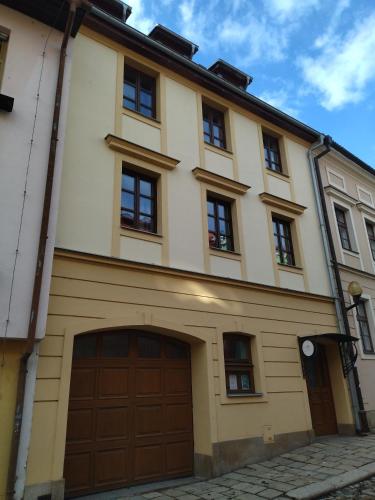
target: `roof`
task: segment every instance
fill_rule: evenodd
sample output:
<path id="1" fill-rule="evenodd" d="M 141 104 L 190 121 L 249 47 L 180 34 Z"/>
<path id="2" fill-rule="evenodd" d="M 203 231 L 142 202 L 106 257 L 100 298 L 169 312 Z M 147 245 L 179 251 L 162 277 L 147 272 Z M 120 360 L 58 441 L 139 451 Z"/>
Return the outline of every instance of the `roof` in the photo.
<path id="1" fill-rule="evenodd" d="M 348 150 L 336 142 L 332 140 L 332 148 L 334 149 L 351 161 L 355 163 L 367 172 L 375 176 L 375 169 L 366 163 Z"/>

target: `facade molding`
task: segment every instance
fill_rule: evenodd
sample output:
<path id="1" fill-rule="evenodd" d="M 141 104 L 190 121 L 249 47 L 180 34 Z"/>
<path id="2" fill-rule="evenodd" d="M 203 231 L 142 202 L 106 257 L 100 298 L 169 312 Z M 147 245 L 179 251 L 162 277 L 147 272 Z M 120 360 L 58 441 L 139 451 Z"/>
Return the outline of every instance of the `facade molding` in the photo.
<path id="1" fill-rule="evenodd" d="M 165 169 L 168 170 L 173 170 L 181 161 L 163 154 L 144 147 L 111 134 L 108 134 L 105 138 L 106 144 L 112 149 L 133 158 L 139 159 Z"/>
<path id="2" fill-rule="evenodd" d="M 344 192 L 332 186 L 326 186 L 324 189 L 327 194 L 331 196 L 352 206 L 356 205 L 357 201 L 357 200 Z"/>
<path id="3" fill-rule="evenodd" d="M 198 167 L 197 167 L 192 170 L 192 172 L 195 178 L 200 181 L 226 190 L 232 192 L 236 194 L 244 195 L 251 187 L 251 186 L 236 181 Z"/>
<path id="4" fill-rule="evenodd" d="M 366 204 L 362 202 L 360 202 L 356 204 L 356 207 L 362 212 L 370 216 L 375 217 L 375 209 Z"/>
<path id="5" fill-rule="evenodd" d="M 270 206 L 275 208 L 284 210 L 291 213 L 299 215 L 303 214 L 307 207 L 296 203 L 265 192 L 258 194 L 263 203 Z"/>

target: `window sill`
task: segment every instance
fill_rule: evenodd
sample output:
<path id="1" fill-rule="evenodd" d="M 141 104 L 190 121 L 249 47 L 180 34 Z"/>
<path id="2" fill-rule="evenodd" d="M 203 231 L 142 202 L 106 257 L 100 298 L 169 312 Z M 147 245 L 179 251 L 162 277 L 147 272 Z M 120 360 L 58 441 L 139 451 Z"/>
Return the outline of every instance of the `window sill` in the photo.
<path id="1" fill-rule="evenodd" d="M 161 123 L 158 119 L 150 117 L 148 117 L 144 115 L 139 112 L 131 110 L 127 108 L 123 107 L 122 110 L 122 114 L 125 115 L 129 116 L 137 120 L 157 128 L 160 129 L 161 127 Z"/>
<path id="2" fill-rule="evenodd" d="M 290 182 L 290 176 L 282 172 L 274 171 L 271 169 L 267 167 L 265 167 L 266 173 L 277 178 L 279 178 L 284 181 Z"/>
<path id="3" fill-rule="evenodd" d="M 350 250 L 342 248 L 344 254 L 346 254 L 354 257 L 359 258 L 359 252 L 352 250 Z"/>
<path id="4" fill-rule="evenodd" d="M 240 393 L 236 394 L 228 393 L 225 395 L 229 398 L 244 397 L 263 397 L 263 393 L 258 393 L 256 392 L 252 393 L 248 392 L 250 393 Z"/>
<path id="5" fill-rule="evenodd" d="M 303 274 L 303 268 L 298 266 L 293 266 L 293 265 L 277 263 L 277 266 L 279 270 L 285 271 L 298 274 Z"/>
<path id="6" fill-rule="evenodd" d="M 235 260 L 241 260 L 242 256 L 241 253 L 240 253 L 233 251 L 216 248 L 209 247 L 209 251 L 210 255 L 212 255 L 224 258 Z"/>
<path id="7" fill-rule="evenodd" d="M 221 147 L 208 142 L 204 141 L 204 145 L 205 149 L 210 150 L 214 152 L 222 155 L 228 158 L 232 158 L 233 154 L 233 152 L 228 149 L 224 148 Z"/>
<path id="8" fill-rule="evenodd" d="M 124 236 L 137 239 L 154 242 L 155 243 L 162 244 L 163 235 L 142 230 L 134 228 L 124 226 L 120 226 L 120 236 Z"/>

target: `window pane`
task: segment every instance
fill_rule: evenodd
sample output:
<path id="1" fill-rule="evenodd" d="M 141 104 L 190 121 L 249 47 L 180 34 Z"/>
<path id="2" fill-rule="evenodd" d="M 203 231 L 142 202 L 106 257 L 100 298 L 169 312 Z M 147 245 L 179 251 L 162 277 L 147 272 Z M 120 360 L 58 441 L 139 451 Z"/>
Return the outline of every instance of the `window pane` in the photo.
<path id="1" fill-rule="evenodd" d="M 132 68 L 128 66 L 126 66 L 124 72 L 124 80 L 127 82 L 133 83 L 134 85 L 136 84 L 137 76 L 137 72 Z"/>
<path id="2" fill-rule="evenodd" d="M 141 179 L 140 182 L 140 192 L 142 195 L 151 196 L 152 192 L 152 185 L 151 181 L 146 181 L 148 180 Z"/>
<path id="3" fill-rule="evenodd" d="M 185 344 L 175 341 L 167 341 L 166 346 L 166 357 L 170 359 L 184 359 L 188 357 L 188 346 Z"/>
<path id="4" fill-rule="evenodd" d="M 210 232 L 208 233 L 209 241 L 209 246 L 213 247 L 217 247 L 217 240 L 215 232 Z"/>
<path id="5" fill-rule="evenodd" d="M 132 110 L 136 110 L 136 104 L 135 102 L 130 100 L 126 98 L 124 98 L 123 103 L 124 107 L 125 107 Z"/>
<path id="6" fill-rule="evenodd" d="M 107 333 L 103 334 L 102 339 L 102 355 L 105 357 L 128 357 L 129 338 L 128 334 L 124 333 L 117 333 Z"/>
<path id="7" fill-rule="evenodd" d="M 153 221 L 152 217 L 141 215 L 139 217 L 139 229 L 141 229 L 152 232 L 154 230 L 153 225 Z"/>
<path id="8" fill-rule="evenodd" d="M 214 215 L 214 203 L 211 201 L 207 201 L 207 206 L 208 214 L 210 215 Z"/>
<path id="9" fill-rule="evenodd" d="M 203 125 L 204 133 L 205 133 L 209 136 L 210 135 L 210 131 L 209 122 L 206 120 L 203 121 Z"/>
<path id="10" fill-rule="evenodd" d="M 146 91 L 142 90 L 141 91 L 140 96 L 140 100 L 141 104 L 146 106 L 147 107 L 152 108 L 152 94 Z"/>
<path id="11" fill-rule="evenodd" d="M 225 209 L 223 204 L 218 203 L 217 207 L 218 211 L 218 216 L 221 218 L 225 218 L 226 214 L 225 213 Z"/>
<path id="12" fill-rule="evenodd" d="M 135 222 L 135 216 L 134 212 L 128 211 L 126 210 L 122 210 L 121 213 L 122 224 L 133 226 Z"/>
<path id="13" fill-rule="evenodd" d="M 130 191 L 134 192 L 135 188 L 135 181 L 134 177 L 123 173 L 122 178 L 122 188 Z"/>
<path id="14" fill-rule="evenodd" d="M 214 217 L 210 216 L 208 216 L 208 230 L 212 232 L 215 232 L 215 221 Z"/>
<path id="15" fill-rule="evenodd" d="M 244 339 L 239 339 L 241 340 L 235 340 L 234 344 L 235 348 L 235 350 L 234 355 L 235 359 L 244 360 L 248 359 L 248 341 Z"/>
<path id="16" fill-rule="evenodd" d="M 241 374 L 241 386 L 242 390 L 250 390 L 250 378 L 248 373 L 244 373 L 246 374 Z"/>
<path id="17" fill-rule="evenodd" d="M 134 210 L 134 203 L 135 199 L 134 195 L 127 192 L 122 192 L 121 194 L 121 198 L 122 208 L 133 210 Z"/>
<path id="18" fill-rule="evenodd" d="M 160 358 L 161 348 L 160 341 L 158 337 L 139 335 L 137 338 L 138 352 L 138 356 L 146 358 Z"/>
<path id="19" fill-rule="evenodd" d="M 83 359 L 96 357 L 96 335 L 85 334 L 87 335 L 83 335 L 77 336 L 74 340 L 73 359 Z"/>
<path id="20" fill-rule="evenodd" d="M 126 82 L 125 84 L 124 82 L 124 96 L 130 100 L 135 101 L 136 99 L 136 90 L 135 86 Z"/>
<path id="21" fill-rule="evenodd" d="M 140 113 L 148 117 L 152 117 L 153 115 L 152 109 L 146 107 L 141 105 L 140 109 Z"/>
<path id="22" fill-rule="evenodd" d="M 228 378 L 229 384 L 229 390 L 233 391 L 238 390 L 237 375 L 238 374 L 229 374 Z"/>
<path id="23" fill-rule="evenodd" d="M 140 212 L 143 214 L 152 215 L 152 200 L 148 198 L 140 197 Z"/>
<path id="24" fill-rule="evenodd" d="M 154 85 L 155 80 L 151 77 L 145 75 L 141 75 L 141 83 L 140 83 L 142 91 L 143 90 L 147 90 L 145 91 L 151 92 L 153 91 Z"/>

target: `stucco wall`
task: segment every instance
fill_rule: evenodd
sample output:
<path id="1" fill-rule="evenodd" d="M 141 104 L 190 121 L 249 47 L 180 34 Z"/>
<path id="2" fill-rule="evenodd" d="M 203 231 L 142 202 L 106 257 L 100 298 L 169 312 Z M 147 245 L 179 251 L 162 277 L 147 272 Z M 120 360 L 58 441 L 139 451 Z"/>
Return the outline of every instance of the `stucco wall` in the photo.
<path id="1" fill-rule="evenodd" d="M 0 13 L 1 25 L 10 30 L 4 73 L 0 92 L 15 98 L 13 112 L 0 114 L 0 161 L 2 177 L 0 185 L 0 229 L 2 236 L 2 243 L 0 255 L 0 336 L 21 338 L 26 336 L 29 318 L 32 292 L 35 270 L 48 156 L 51 127 L 61 33 L 53 31 L 49 27 L 0 4 Z M 46 267 L 52 260 L 52 250 L 54 243 L 54 228 L 51 224 L 47 246 L 47 258 Z M 47 276 L 43 283 L 41 310 L 46 313 L 46 300 L 48 296 L 49 280 L 47 271 Z M 44 335 L 44 322 L 46 315 L 41 314 L 37 329 L 37 337 Z M 41 82 L 33 142 L 30 148 L 36 110 L 38 87 L 40 76 Z M 60 125 L 59 144 L 63 145 L 64 135 L 64 118 Z M 48 34 L 49 38 L 45 52 L 44 63 L 42 56 Z M 53 204 L 52 220 L 55 221 L 55 208 Z M 26 192 L 23 214 L 22 209 L 25 190 Z M 66 100 L 62 100 L 63 115 Z M 17 259 L 16 254 L 18 237 L 19 245 Z M 67 67 L 71 58 L 68 53 Z M 10 311 L 8 323 L 8 308 Z"/>
<path id="2" fill-rule="evenodd" d="M 57 246 L 99 254 L 131 259 L 134 252 L 135 242 L 123 238 L 117 243 L 120 231 L 119 210 L 120 174 L 122 161 L 132 162 L 126 156 L 112 150 L 105 144 L 104 137 L 110 133 L 180 161 L 174 170 L 162 173 L 165 190 L 158 202 L 158 214 L 162 213 L 163 223 L 159 243 L 148 246 L 140 236 L 139 246 L 145 248 L 135 259 L 150 263 L 160 262 L 166 266 L 221 275 L 234 272 L 234 277 L 255 282 L 329 295 L 325 264 L 306 154 L 308 144 L 286 134 L 283 140 L 285 164 L 288 174 L 277 178 L 265 172 L 263 154 L 262 131 L 263 123 L 252 115 L 204 90 L 170 71 L 99 36 L 87 29 L 77 36 L 73 63 L 72 82 L 57 240 Z M 295 217 L 298 228 L 298 253 L 302 256 L 300 270 L 283 273 L 275 263 L 270 212 L 258 196 L 265 191 L 306 206 L 304 213 Z M 236 218 L 234 222 L 238 253 L 230 263 L 230 254 L 218 265 L 218 257 L 209 254 L 206 224 L 206 191 L 228 196 L 235 205 Z M 122 108 L 122 81 L 124 56 L 128 62 L 157 74 L 157 120 L 151 120 Z M 228 152 L 204 144 L 202 130 L 202 100 L 207 98 L 227 111 L 227 132 Z M 196 166 L 251 186 L 245 194 L 239 196 L 203 183 L 194 178 L 192 171 Z M 277 129 L 275 133 L 282 136 L 283 130 Z M 147 170 L 147 163 L 138 166 Z"/>
<path id="3" fill-rule="evenodd" d="M 54 266 L 47 335 L 41 344 L 30 455 L 27 481 L 29 485 L 62 479 L 66 422 L 73 340 L 75 334 L 91 330 L 137 326 L 179 337 L 192 344 L 192 371 L 195 453 L 212 458 L 214 443 L 257 437 L 263 440 L 264 425 L 271 425 L 270 434 L 275 437 L 288 433 L 306 432 L 312 429 L 305 382 L 302 376 L 297 340 L 297 336 L 337 330 L 333 303 L 326 299 L 296 293 L 282 294 L 276 290 L 222 280 L 214 280 L 189 274 L 170 272 L 86 256 L 72 255 L 61 253 L 56 258 Z M 256 389 L 261 395 L 250 398 L 243 397 L 231 398 L 226 397 L 222 333 L 240 331 L 251 336 Z M 350 409 L 339 406 L 336 409 L 339 424 L 351 424 Z"/>

